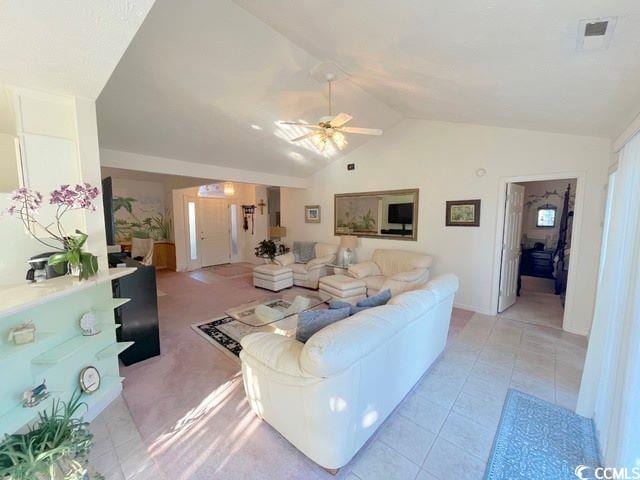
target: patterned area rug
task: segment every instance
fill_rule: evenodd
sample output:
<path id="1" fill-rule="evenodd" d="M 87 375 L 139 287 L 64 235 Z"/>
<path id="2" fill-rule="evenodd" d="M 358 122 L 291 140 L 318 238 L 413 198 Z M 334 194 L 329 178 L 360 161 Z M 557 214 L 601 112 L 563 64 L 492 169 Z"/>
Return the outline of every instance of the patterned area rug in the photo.
<path id="1" fill-rule="evenodd" d="M 273 324 L 261 327 L 252 327 L 234 320 L 228 316 L 223 316 L 198 324 L 192 324 L 191 328 L 197 333 L 226 354 L 237 361 L 239 361 L 239 354 L 242 349 L 240 342 L 243 337 L 251 333 L 260 332 L 270 332 L 288 336 L 294 335 L 297 324 L 297 316 L 295 315 Z"/>
<path id="2" fill-rule="evenodd" d="M 578 415 L 572 411 L 510 388 L 503 410 L 502 415 L 485 475 L 485 480 L 517 480 L 522 479 L 573 480 L 577 478 L 588 479 L 593 478 L 594 468 L 600 465 L 593 423 L 590 419 Z"/>

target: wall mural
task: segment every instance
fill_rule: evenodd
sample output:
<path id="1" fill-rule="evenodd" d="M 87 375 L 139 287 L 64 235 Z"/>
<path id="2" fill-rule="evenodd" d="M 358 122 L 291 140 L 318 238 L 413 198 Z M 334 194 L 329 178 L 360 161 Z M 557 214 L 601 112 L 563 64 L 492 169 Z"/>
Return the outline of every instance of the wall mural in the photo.
<path id="1" fill-rule="evenodd" d="M 126 242 L 131 240 L 132 236 L 146 238 L 152 238 L 155 240 L 169 240 L 171 236 L 172 226 L 172 221 L 170 212 L 163 211 L 164 209 L 162 198 L 150 197 L 145 197 L 137 198 L 126 196 L 117 197 L 113 196 L 113 209 L 115 218 L 116 242 Z"/>

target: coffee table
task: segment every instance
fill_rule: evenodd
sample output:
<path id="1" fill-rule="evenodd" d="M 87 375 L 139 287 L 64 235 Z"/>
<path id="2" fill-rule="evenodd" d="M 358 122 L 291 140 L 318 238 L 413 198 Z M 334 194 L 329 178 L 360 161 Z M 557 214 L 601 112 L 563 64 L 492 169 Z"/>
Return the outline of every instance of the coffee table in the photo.
<path id="1" fill-rule="evenodd" d="M 298 295 L 309 299 L 309 304 L 303 311 L 312 309 L 331 299 L 331 296 L 321 292 L 306 292 L 286 291 L 271 295 L 266 298 L 237 306 L 225 311 L 226 315 L 243 324 L 252 327 L 261 327 L 279 322 L 298 314 L 299 312 L 291 313 L 280 318 L 271 321 L 259 318 L 255 313 L 255 308 L 260 305 L 265 305 L 275 309 L 283 311 L 287 309 Z"/>

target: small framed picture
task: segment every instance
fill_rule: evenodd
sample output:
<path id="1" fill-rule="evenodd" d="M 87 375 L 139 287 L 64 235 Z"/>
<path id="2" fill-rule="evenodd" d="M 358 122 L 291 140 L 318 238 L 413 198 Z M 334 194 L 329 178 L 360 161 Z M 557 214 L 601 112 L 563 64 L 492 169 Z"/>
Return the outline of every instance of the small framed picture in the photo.
<path id="1" fill-rule="evenodd" d="M 321 219 L 321 207 L 318 205 L 305 205 L 305 223 L 320 223 Z"/>
<path id="2" fill-rule="evenodd" d="M 481 200 L 446 201 L 446 226 L 480 226 L 480 216 Z"/>

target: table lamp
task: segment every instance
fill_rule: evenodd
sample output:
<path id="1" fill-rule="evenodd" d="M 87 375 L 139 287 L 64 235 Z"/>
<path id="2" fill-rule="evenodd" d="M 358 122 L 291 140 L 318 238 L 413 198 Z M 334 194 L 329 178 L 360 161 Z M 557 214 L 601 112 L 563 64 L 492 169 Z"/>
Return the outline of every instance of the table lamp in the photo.
<path id="1" fill-rule="evenodd" d="M 340 247 L 342 251 L 342 255 L 341 258 L 343 267 L 347 267 L 351 263 L 353 259 L 353 252 L 356 248 L 358 237 L 350 235 L 345 235 L 341 237 Z"/>

